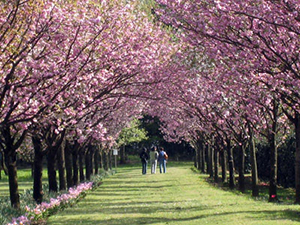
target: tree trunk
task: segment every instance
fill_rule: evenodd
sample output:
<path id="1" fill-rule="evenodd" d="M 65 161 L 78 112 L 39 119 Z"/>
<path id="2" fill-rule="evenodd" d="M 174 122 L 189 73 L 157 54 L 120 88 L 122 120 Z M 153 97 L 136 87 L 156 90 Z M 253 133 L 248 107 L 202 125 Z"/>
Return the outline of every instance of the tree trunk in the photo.
<path id="1" fill-rule="evenodd" d="M 219 162 L 218 164 L 219 160 L 219 153 L 218 149 L 214 149 L 214 182 L 218 183 L 219 181 L 219 170 L 218 172 L 219 168 Z"/>
<path id="2" fill-rule="evenodd" d="M 102 154 L 103 158 L 103 162 L 104 170 L 107 171 L 108 171 L 109 167 L 108 157 L 108 153 L 105 151 L 104 150 Z"/>
<path id="3" fill-rule="evenodd" d="M 113 165 L 112 160 L 113 157 L 112 156 L 112 151 L 110 150 L 109 149 L 108 155 L 109 159 L 108 157 L 109 163 L 109 169 L 112 170 L 112 163 Z"/>
<path id="4" fill-rule="evenodd" d="M 221 158 L 222 174 L 222 181 L 223 183 L 226 182 L 227 176 L 226 163 L 227 165 L 226 158 L 226 152 L 224 148 L 223 151 L 222 149 L 220 156 L 221 154 Z"/>
<path id="5" fill-rule="evenodd" d="M 239 154 L 239 161 L 238 159 L 239 165 L 238 169 L 239 171 L 239 176 L 238 181 L 239 185 L 239 189 L 243 194 L 245 191 L 245 148 L 243 144 L 240 147 L 239 152 L 238 150 Z"/>
<path id="6" fill-rule="evenodd" d="M 103 163 L 103 150 L 101 149 L 99 149 L 99 166 L 102 170 L 104 168 Z"/>
<path id="7" fill-rule="evenodd" d="M 201 148 L 199 144 L 200 144 L 198 140 L 196 151 L 197 163 L 197 169 L 200 170 L 202 166 L 201 163 Z"/>
<path id="8" fill-rule="evenodd" d="M 43 162 L 43 156 L 41 139 L 33 136 L 32 139 L 33 146 L 34 148 L 34 176 L 33 193 L 33 197 L 38 204 L 39 204 L 42 202 L 43 198 L 43 189 L 42 182 Z"/>
<path id="9" fill-rule="evenodd" d="M 209 163 L 208 161 L 209 165 L 209 174 L 212 179 L 214 176 L 214 169 L 213 171 L 214 167 L 214 152 L 215 150 L 213 145 L 209 144 L 208 147 L 210 149 L 209 154 Z"/>
<path id="10" fill-rule="evenodd" d="M 232 148 L 230 139 L 227 139 L 227 152 L 228 158 L 229 174 L 229 185 L 230 189 L 234 189 L 235 187 L 235 180 L 234 167 L 233 152 L 233 148 Z"/>
<path id="11" fill-rule="evenodd" d="M 197 148 L 194 147 L 194 154 L 193 159 L 194 163 L 194 167 L 198 169 L 197 162 Z M 1 176 L 0 178 L 1 180 Z"/>
<path id="12" fill-rule="evenodd" d="M 95 174 L 99 174 L 99 151 L 98 146 L 95 151 L 94 158 L 94 164 L 95 170 Z"/>
<path id="13" fill-rule="evenodd" d="M 16 151 L 9 148 L 5 151 L 4 155 L 5 159 L 5 163 L 8 170 L 9 183 L 10 197 L 11 202 L 11 206 L 16 209 L 20 209 L 20 201 L 18 188 L 17 175 L 16 155 Z"/>
<path id="14" fill-rule="evenodd" d="M 120 149 L 120 164 L 125 164 L 126 162 L 125 156 L 126 154 L 126 148 L 125 143 Z"/>
<path id="15" fill-rule="evenodd" d="M 79 184 L 79 168 L 78 163 L 79 165 L 78 160 L 78 152 L 77 150 L 73 150 L 72 154 L 73 170 L 73 185 L 76 186 Z"/>
<path id="16" fill-rule="evenodd" d="M 73 187 L 73 179 L 72 162 L 72 156 L 70 146 L 70 144 L 67 140 L 66 143 L 64 147 L 65 155 L 65 161 L 66 173 L 67 187 L 69 188 Z"/>
<path id="17" fill-rule="evenodd" d="M 48 178 L 49 188 L 49 192 L 56 192 L 58 191 L 58 187 L 56 175 L 56 159 L 57 153 L 56 155 L 56 150 L 52 149 L 50 149 L 47 156 L 47 160 Z"/>
<path id="18" fill-rule="evenodd" d="M 204 142 L 203 140 L 202 147 L 200 154 L 202 153 L 201 162 L 200 164 L 202 168 L 201 167 L 201 172 L 204 173 L 205 173 L 205 158 L 206 160 L 205 147 L 206 147 Z"/>
<path id="19" fill-rule="evenodd" d="M 88 154 L 83 152 L 85 151 L 82 149 L 79 151 L 79 170 L 80 182 L 83 182 L 85 180 L 84 169 L 84 158 L 85 154 Z"/>
<path id="20" fill-rule="evenodd" d="M 58 150 L 58 163 L 59 179 L 59 190 L 66 190 L 66 184 L 65 167 L 65 158 L 64 149 L 63 145 L 61 145 Z"/>
<path id="21" fill-rule="evenodd" d="M 94 160 L 95 150 L 95 146 L 92 145 L 89 153 L 90 157 L 89 155 L 90 165 L 90 174 L 93 175 L 94 175 Z"/>
<path id="22" fill-rule="evenodd" d="M 296 112 L 295 113 L 295 118 L 294 123 L 295 129 L 296 143 L 295 162 L 295 179 L 296 197 L 295 202 L 296 204 L 300 204 L 300 114 Z"/>
<path id="23" fill-rule="evenodd" d="M 277 189 L 277 143 L 276 138 L 277 140 L 277 130 L 278 104 L 275 99 L 274 101 L 273 99 L 273 113 L 272 128 L 272 132 L 271 132 L 269 141 L 270 147 L 270 177 L 269 196 L 269 202 L 278 202 Z"/>
<path id="24" fill-rule="evenodd" d="M 90 147 L 89 145 L 88 150 L 85 155 L 85 159 L 86 173 L 86 179 L 89 180 L 91 179 L 91 158 L 90 160 L 91 156 L 91 145 Z"/>
<path id="25" fill-rule="evenodd" d="M 211 151 L 210 146 L 206 144 L 205 146 L 206 152 L 206 161 L 205 159 L 206 163 L 206 173 L 209 174 L 210 174 L 210 161 Z"/>
<path id="26" fill-rule="evenodd" d="M 249 141 L 250 151 L 251 171 L 252 183 L 252 196 L 255 197 L 259 196 L 258 179 L 258 171 L 257 166 L 256 155 L 255 144 L 253 131 L 249 124 L 249 133 L 250 137 Z"/>

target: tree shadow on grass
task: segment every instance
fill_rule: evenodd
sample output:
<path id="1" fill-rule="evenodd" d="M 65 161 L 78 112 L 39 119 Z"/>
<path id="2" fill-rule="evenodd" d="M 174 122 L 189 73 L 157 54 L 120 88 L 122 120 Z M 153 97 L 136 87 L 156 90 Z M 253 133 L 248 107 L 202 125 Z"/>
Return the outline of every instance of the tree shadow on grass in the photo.
<path id="1" fill-rule="evenodd" d="M 169 224 L 178 224 L 182 222 L 185 224 L 194 222 L 198 223 L 197 220 L 199 220 L 199 224 L 201 224 L 201 220 L 211 217 L 218 217 L 230 215 L 232 216 L 240 214 L 250 215 L 249 214 L 259 217 L 262 213 L 267 214 L 267 217 L 262 218 L 255 218 L 248 216 L 250 222 L 261 221 L 265 220 L 276 221 L 284 220 L 287 218 L 295 222 L 300 222 L 299 213 L 295 211 L 289 210 L 283 212 L 281 211 L 263 210 L 265 211 L 247 211 L 231 212 L 227 212 L 215 214 L 192 216 L 187 216 L 179 218 L 174 218 L 161 216 L 157 216 L 153 215 L 152 217 L 147 217 L 142 215 L 138 217 L 130 217 L 129 215 L 136 212 L 128 212 L 121 211 L 123 212 L 114 211 L 115 215 L 120 213 L 125 216 L 116 218 L 106 219 L 100 219 L 92 218 L 91 219 L 92 215 L 82 217 L 82 222 L 78 219 L 72 219 L 71 215 L 67 218 L 71 218 L 60 222 L 56 222 L 57 225 L 63 224 L 67 225 L 68 224 L 93 224 L 120 225 L 124 225 L 131 224 L 129 225 L 152 224 L 158 223 Z M 147 207 L 145 210 L 137 212 L 140 213 L 151 213 Z"/>

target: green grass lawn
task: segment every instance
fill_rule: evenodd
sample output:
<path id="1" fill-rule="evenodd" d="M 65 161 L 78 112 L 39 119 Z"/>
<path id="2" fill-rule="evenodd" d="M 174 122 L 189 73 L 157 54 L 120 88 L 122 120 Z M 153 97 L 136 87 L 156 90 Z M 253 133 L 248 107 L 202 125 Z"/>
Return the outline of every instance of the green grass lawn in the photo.
<path id="1" fill-rule="evenodd" d="M 142 175 L 140 166 L 130 166 L 119 168 L 116 174 L 105 179 L 102 185 L 97 189 L 91 192 L 81 201 L 77 205 L 67 209 L 49 218 L 48 224 L 58 225 L 61 224 L 93 224 L 98 225 L 102 224 L 125 225 L 156 224 L 184 224 L 188 225 L 197 224 L 224 224 L 249 225 L 300 224 L 300 206 L 290 204 L 286 202 L 278 204 L 270 203 L 266 202 L 262 197 L 256 200 L 247 195 L 235 192 L 223 190 L 206 182 L 207 176 L 196 173 L 191 170 L 192 163 L 174 163 L 170 162 L 168 166 L 168 170 L 166 174 L 152 174 Z"/>
<path id="2" fill-rule="evenodd" d="M 19 192 L 20 194 L 24 192 L 25 190 L 34 188 L 33 187 L 33 178 L 31 175 L 31 169 L 30 168 L 26 169 L 18 169 L 17 175 L 18 177 L 18 184 Z M 9 196 L 9 189 L 8 176 L 5 175 L 3 170 L 1 170 L 0 190 L 0 197 L 7 196 Z M 46 183 L 47 183 L 47 172 L 44 168 L 43 173 L 43 182 Z"/>

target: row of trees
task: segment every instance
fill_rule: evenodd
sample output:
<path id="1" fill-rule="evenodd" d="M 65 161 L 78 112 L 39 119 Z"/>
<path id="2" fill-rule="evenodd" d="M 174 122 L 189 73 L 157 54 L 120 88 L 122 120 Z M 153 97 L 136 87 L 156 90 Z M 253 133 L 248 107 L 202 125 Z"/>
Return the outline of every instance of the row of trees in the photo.
<path id="1" fill-rule="evenodd" d="M 173 63 L 168 69 L 173 79 L 173 86 L 163 87 L 160 93 L 164 98 L 160 105 L 153 101 L 150 111 L 152 115 L 159 116 L 164 123 L 163 131 L 169 140 L 176 141 L 183 139 L 191 142 L 197 151 L 197 166 L 203 170 L 203 153 L 208 152 L 209 161 L 218 161 L 218 153 L 224 162 L 226 152 L 229 171 L 229 179 L 230 187 L 234 187 L 234 172 L 236 167 L 239 173 L 239 188 L 244 191 L 244 174 L 245 150 L 248 146 L 251 159 L 252 184 L 253 196 L 258 195 L 257 183 L 258 181 L 255 148 L 255 140 L 266 139 L 270 147 L 270 178 L 269 201 L 277 201 L 277 148 L 290 135 L 295 135 L 296 143 L 295 170 L 296 195 L 295 202 L 300 204 L 300 122 L 299 93 L 300 87 L 299 78 L 300 58 L 299 54 L 300 8 L 298 1 L 258 1 L 254 0 L 240 1 L 213 0 L 203 1 L 175 0 L 156 0 L 157 6 L 153 11 L 157 19 L 172 29 L 180 42 L 184 43 L 185 48 L 173 57 Z M 238 148 L 239 165 L 235 167 L 233 157 L 233 148 Z M 209 162 L 209 171 L 213 174 L 213 164 Z M 223 181 L 225 174 L 225 167 L 223 162 Z M 215 163 L 215 176 L 218 168 Z"/>
<path id="2" fill-rule="evenodd" d="M 15 1 L 0 1 L 0 145 L 8 171 L 11 205 L 16 208 L 20 208 L 17 177 L 17 153 L 24 155 L 34 153 L 34 197 L 37 202 L 41 202 L 43 193 L 42 180 L 43 158 L 46 157 L 50 191 L 57 191 L 58 187 L 56 180 L 56 165 L 58 166 L 60 182 L 59 188 L 64 189 L 78 183 L 78 170 L 82 176 L 82 161 L 85 154 L 86 166 L 91 167 L 89 162 L 95 152 L 100 150 L 94 146 L 99 146 L 104 155 L 114 144 L 122 128 L 127 125 L 135 115 L 139 115 L 145 106 L 136 97 L 147 98 L 150 85 L 161 82 L 158 72 L 167 62 L 176 47 L 169 40 L 167 33 L 149 20 L 146 14 L 138 10 L 139 5 L 125 1 L 88 1 L 78 0 L 74 1 L 60 0 L 51 1 L 45 0 L 17 0 Z M 88 180 L 90 168 L 86 168 Z M 74 162 L 71 170 L 70 158 Z M 67 170 L 65 181 L 65 166 Z"/>
<path id="3" fill-rule="evenodd" d="M 149 1 L 142 7 L 129 1 L 77 1 L 57 0 L 19 1 L 0 1 L 0 144 L 8 170 L 11 202 L 13 207 L 20 208 L 17 181 L 16 153 L 24 154 L 34 149 L 35 179 L 35 200 L 40 203 L 42 197 L 41 182 L 42 159 L 46 156 L 50 191 L 57 191 L 55 164 L 57 160 L 63 175 L 64 165 L 68 168 L 66 185 L 74 185 L 78 180 L 78 160 L 86 159 L 87 172 L 91 171 L 90 160 L 99 145 L 103 154 L 113 146 L 122 129 L 133 117 L 145 114 L 158 117 L 163 123 L 162 131 L 168 141 L 189 141 L 197 151 L 197 166 L 203 170 L 204 151 L 208 153 L 209 162 L 217 161 L 220 153 L 224 167 L 227 153 L 230 186 L 234 188 L 234 173 L 233 148 L 239 148 L 239 187 L 243 191 L 245 148 L 250 148 L 253 194 L 258 195 L 255 139 L 266 138 L 270 147 L 270 201 L 277 201 L 277 148 L 290 133 L 296 136 L 296 158 L 295 163 L 296 179 L 296 202 L 300 203 L 300 161 L 299 52 L 300 10 L 296 0 L 280 1 L 249 0 L 245 1 L 215 1 L 163 0 Z M 209 163 L 209 171 L 218 171 L 217 164 Z M 73 161 L 73 171 L 69 169 L 71 157 Z M 153 13 L 153 18 L 142 10 Z M 60 189 L 65 187 L 61 181 Z M 147 8 L 148 3 L 152 9 Z"/>

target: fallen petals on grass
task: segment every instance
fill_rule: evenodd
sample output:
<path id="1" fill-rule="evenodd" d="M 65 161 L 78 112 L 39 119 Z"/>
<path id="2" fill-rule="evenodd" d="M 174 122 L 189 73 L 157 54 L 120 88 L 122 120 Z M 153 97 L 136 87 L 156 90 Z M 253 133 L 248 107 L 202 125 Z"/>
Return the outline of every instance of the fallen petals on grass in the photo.
<path id="1" fill-rule="evenodd" d="M 60 209 L 64 208 L 69 205 L 76 203 L 84 194 L 85 196 L 85 192 L 93 188 L 93 182 L 86 182 L 78 185 L 77 187 L 69 189 L 68 193 L 64 194 L 61 195 L 56 198 L 51 198 L 49 203 L 45 202 L 43 202 L 32 209 L 28 206 L 24 209 L 28 212 L 23 215 L 17 218 L 13 218 L 11 223 L 6 224 L 9 225 L 28 225 L 33 223 L 34 222 L 45 219 L 56 212 Z"/>

